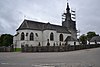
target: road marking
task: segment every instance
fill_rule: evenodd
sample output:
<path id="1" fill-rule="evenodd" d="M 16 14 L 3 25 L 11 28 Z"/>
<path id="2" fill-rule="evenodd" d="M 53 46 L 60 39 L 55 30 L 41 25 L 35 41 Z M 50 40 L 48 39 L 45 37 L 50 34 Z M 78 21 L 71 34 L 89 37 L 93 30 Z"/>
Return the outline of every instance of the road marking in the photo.
<path id="1" fill-rule="evenodd" d="M 53 65 L 33 65 L 32 63 L 32 67 L 56 67 Z"/>
<path id="2" fill-rule="evenodd" d="M 4 65 L 10 64 L 8 63 L 0 63 Z"/>

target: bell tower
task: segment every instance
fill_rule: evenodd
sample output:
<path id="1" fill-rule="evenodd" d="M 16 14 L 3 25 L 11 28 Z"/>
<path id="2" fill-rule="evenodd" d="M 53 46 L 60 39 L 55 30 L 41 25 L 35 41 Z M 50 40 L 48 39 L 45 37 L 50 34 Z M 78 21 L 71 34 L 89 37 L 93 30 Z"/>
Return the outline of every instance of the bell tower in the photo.
<path id="1" fill-rule="evenodd" d="M 77 34 L 76 25 L 76 21 L 73 21 L 71 15 L 72 15 L 71 12 L 68 1 L 67 3 L 67 7 L 65 13 L 63 13 L 62 18 L 62 26 L 65 27 L 71 32 L 72 38 L 77 39 Z"/>

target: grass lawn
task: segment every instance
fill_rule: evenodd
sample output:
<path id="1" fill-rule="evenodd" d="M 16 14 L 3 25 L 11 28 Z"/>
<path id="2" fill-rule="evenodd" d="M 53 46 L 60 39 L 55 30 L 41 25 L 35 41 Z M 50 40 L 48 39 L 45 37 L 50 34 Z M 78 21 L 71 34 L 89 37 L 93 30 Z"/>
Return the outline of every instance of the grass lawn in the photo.
<path id="1" fill-rule="evenodd" d="M 21 50 L 21 48 L 16 48 L 15 52 L 20 52 Z"/>

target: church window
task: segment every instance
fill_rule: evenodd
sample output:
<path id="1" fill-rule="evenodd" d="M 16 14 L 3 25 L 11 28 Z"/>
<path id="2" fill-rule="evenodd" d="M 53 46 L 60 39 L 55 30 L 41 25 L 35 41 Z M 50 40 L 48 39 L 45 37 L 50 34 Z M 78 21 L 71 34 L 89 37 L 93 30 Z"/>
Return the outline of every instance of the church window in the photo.
<path id="1" fill-rule="evenodd" d="M 54 39 L 54 34 L 52 32 L 50 35 L 50 40 L 53 41 Z"/>
<path id="2" fill-rule="evenodd" d="M 61 41 L 63 41 L 63 34 L 60 34 L 59 39 Z"/>
<path id="3" fill-rule="evenodd" d="M 21 40 L 24 40 L 25 38 L 24 32 L 22 32 L 21 35 Z"/>
<path id="4" fill-rule="evenodd" d="M 31 41 L 34 40 L 34 35 L 31 31 L 30 35 L 30 39 Z"/>

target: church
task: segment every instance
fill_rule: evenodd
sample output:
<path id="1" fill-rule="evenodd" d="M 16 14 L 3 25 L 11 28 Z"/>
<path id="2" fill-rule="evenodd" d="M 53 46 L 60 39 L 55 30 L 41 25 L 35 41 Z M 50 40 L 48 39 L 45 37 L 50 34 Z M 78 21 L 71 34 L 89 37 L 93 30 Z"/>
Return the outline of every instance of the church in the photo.
<path id="1" fill-rule="evenodd" d="M 79 45 L 78 41 L 77 40 L 77 32 L 76 25 L 76 21 L 73 21 L 71 17 L 71 10 L 69 6 L 69 3 L 67 3 L 67 5 L 66 12 L 62 14 L 63 18 L 61 19 L 63 19 L 61 27 L 60 25 L 58 25 L 50 24 L 50 22 L 46 23 L 36 21 L 30 20 L 25 19 L 16 31 L 16 35 L 14 35 L 13 42 L 14 46 L 18 47 L 16 48 L 21 48 L 21 45 L 27 45 L 32 46 L 30 45 L 35 46 L 48 46 L 47 42 L 48 44 L 48 42 L 50 43 L 49 46 L 55 46 L 53 45 L 58 46 L 60 45 L 61 46 L 69 44 L 70 45 L 74 45 L 75 42 L 77 46 L 78 45 Z"/>

